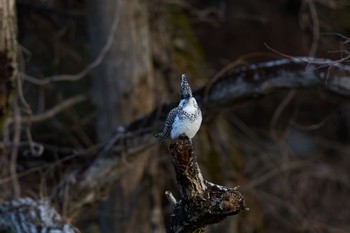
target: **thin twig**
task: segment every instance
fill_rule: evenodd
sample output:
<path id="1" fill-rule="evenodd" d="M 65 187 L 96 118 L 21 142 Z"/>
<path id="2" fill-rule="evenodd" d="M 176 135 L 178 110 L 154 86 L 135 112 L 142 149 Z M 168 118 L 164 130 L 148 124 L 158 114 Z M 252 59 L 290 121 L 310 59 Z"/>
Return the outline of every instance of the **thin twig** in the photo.
<path id="1" fill-rule="evenodd" d="M 271 51 L 283 57 L 291 59 L 298 61 L 305 62 L 310 64 L 321 65 L 323 65 L 318 68 L 322 68 L 327 66 L 331 67 L 333 65 L 341 63 L 349 60 L 350 59 L 350 55 L 347 56 L 340 59 L 331 61 L 332 60 L 326 59 L 323 61 L 318 60 L 317 62 L 315 61 L 316 59 L 312 57 L 298 57 L 282 53 L 271 47 L 266 43 L 264 43 L 264 46 Z"/>
<path id="2" fill-rule="evenodd" d="M 74 105 L 87 100 L 87 97 L 83 95 L 79 95 L 67 99 L 65 100 L 61 103 L 55 106 L 49 110 L 43 113 L 26 117 L 24 117 L 20 119 L 20 123 L 35 123 L 47 120 L 55 116 L 62 111 Z M 7 124 L 9 124 L 13 123 L 13 119 L 9 118 Z"/>
<path id="3" fill-rule="evenodd" d="M 309 54 L 309 56 L 315 56 L 317 51 L 320 35 L 320 28 L 317 11 L 313 0 L 307 0 L 307 4 L 310 12 L 313 25 L 312 30 L 313 28 L 313 38 Z"/>
<path id="4" fill-rule="evenodd" d="M 287 106 L 293 99 L 295 96 L 297 91 L 295 90 L 290 90 L 287 95 L 284 99 L 279 105 L 276 110 L 271 120 L 270 125 L 270 131 L 271 137 L 277 140 L 279 137 L 276 132 L 275 128 L 278 121 L 283 111 Z"/>
<path id="5" fill-rule="evenodd" d="M 36 166 L 22 172 L 18 173 L 16 178 L 20 178 L 38 171 L 48 168 L 52 169 L 57 166 L 62 164 L 63 163 L 71 160 L 76 158 L 80 156 L 85 156 L 93 154 L 96 154 L 99 149 L 102 145 L 102 143 L 93 146 L 85 150 L 79 152 L 73 153 L 72 154 L 67 156 L 52 163 L 48 163 L 43 165 Z M 1 179 L 0 180 L 0 185 L 2 185 L 12 181 L 15 178 L 11 176 L 7 177 L 5 177 Z"/>
<path id="6" fill-rule="evenodd" d="M 307 162 L 303 161 L 296 161 L 298 162 L 289 163 L 288 165 L 284 166 L 280 166 L 260 176 L 256 179 L 253 180 L 246 185 L 242 185 L 240 189 L 243 191 L 247 191 L 248 190 L 256 187 L 268 181 L 284 172 L 292 170 L 296 170 L 310 165 Z"/>
<path id="7" fill-rule="evenodd" d="M 14 104 L 14 117 L 13 115 L 14 121 L 14 132 L 13 141 L 14 145 L 11 150 L 10 169 L 11 178 L 14 190 L 14 194 L 15 198 L 19 198 L 20 196 L 20 186 L 18 181 L 17 172 L 16 167 L 17 169 L 17 164 L 18 148 L 17 143 L 18 145 L 20 141 L 21 129 L 21 123 L 20 125 L 21 117 L 17 101 Z"/>
<path id="8" fill-rule="evenodd" d="M 223 77 L 228 71 L 232 70 L 236 67 L 249 64 L 248 63 L 248 59 L 250 59 L 256 57 L 264 57 L 268 56 L 276 58 L 275 57 L 277 56 L 265 53 L 255 52 L 256 53 L 251 53 L 241 56 L 237 59 L 231 62 L 224 67 L 216 73 L 212 79 L 211 78 L 205 89 L 204 99 L 204 103 L 208 101 L 208 95 L 214 83 L 218 81 L 217 80 Z"/>
<path id="9" fill-rule="evenodd" d="M 20 74 L 24 77 L 22 78 L 27 81 L 40 86 L 44 86 L 49 84 L 53 82 L 68 81 L 76 81 L 81 79 L 84 77 L 91 71 L 99 65 L 100 65 L 108 51 L 109 51 L 114 41 L 114 36 L 116 32 L 120 19 L 119 5 L 119 1 L 117 1 L 116 8 L 116 14 L 115 14 L 107 40 L 104 46 L 94 61 L 87 65 L 83 70 L 76 74 L 72 75 L 67 74 L 65 75 L 56 75 L 47 77 L 44 79 L 38 79 L 30 76 L 26 74 Z"/>
<path id="10" fill-rule="evenodd" d="M 319 129 L 324 126 L 327 121 L 329 121 L 332 115 L 330 115 L 326 117 L 321 121 L 317 123 L 306 125 L 301 125 L 301 124 L 296 122 L 296 121 L 291 120 L 289 121 L 290 125 L 291 125 L 299 129 L 306 131 L 316 130 Z"/>

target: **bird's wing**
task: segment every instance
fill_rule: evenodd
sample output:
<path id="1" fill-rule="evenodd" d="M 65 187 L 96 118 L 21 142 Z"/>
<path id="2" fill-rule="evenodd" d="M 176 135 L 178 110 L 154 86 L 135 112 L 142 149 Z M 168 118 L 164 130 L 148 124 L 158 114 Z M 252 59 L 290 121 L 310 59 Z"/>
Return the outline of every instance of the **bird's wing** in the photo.
<path id="1" fill-rule="evenodd" d="M 169 112 L 169 113 L 167 118 L 163 132 L 163 135 L 166 137 L 164 138 L 168 138 L 170 137 L 170 133 L 172 128 L 172 125 L 178 112 L 178 107 L 177 107 L 173 109 Z"/>
<path id="2" fill-rule="evenodd" d="M 160 139 L 162 143 L 163 143 L 166 138 L 170 138 L 171 131 L 172 125 L 175 119 L 176 115 L 178 111 L 178 107 L 177 107 L 173 109 L 172 109 L 169 113 L 166 120 L 163 131 L 162 133 L 158 134 L 158 136 Z"/>

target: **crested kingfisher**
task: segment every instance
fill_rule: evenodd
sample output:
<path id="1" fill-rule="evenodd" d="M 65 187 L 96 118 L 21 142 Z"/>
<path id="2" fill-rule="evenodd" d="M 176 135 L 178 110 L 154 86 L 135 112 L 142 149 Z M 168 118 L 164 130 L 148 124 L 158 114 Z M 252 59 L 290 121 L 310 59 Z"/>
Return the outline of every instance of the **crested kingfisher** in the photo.
<path id="1" fill-rule="evenodd" d="M 170 138 L 173 140 L 177 139 L 181 135 L 185 134 L 188 138 L 192 139 L 195 135 L 199 129 L 202 121 L 202 114 L 200 109 L 197 103 L 195 98 L 193 97 L 191 88 L 187 81 L 185 73 L 180 76 L 181 84 L 180 93 L 181 99 L 178 106 L 170 111 L 167 117 L 163 131 L 155 136 L 160 138 L 161 143 L 164 143 L 164 139 Z"/>

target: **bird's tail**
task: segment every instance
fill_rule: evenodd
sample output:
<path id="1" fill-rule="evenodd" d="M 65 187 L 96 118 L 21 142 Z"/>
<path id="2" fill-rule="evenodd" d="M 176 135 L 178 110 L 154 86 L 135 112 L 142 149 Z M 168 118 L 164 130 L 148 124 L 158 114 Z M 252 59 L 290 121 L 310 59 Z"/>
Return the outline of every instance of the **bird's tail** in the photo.
<path id="1" fill-rule="evenodd" d="M 163 133 L 159 133 L 154 136 L 157 138 L 159 138 L 161 144 L 163 144 L 165 140 Z"/>

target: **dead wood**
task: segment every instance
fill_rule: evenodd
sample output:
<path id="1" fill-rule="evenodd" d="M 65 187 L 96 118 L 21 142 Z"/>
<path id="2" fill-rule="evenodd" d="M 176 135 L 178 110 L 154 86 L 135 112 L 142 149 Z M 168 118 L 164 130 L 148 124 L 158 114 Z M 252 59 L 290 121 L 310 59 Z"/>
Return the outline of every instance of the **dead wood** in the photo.
<path id="1" fill-rule="evenodd" d="M 172 156 L 174 168 L 175 168 L 178 187 L 182 198 L 178 202 L 168 190 L 166 194 L 173 208 L 173 212 L 171 216 L 168 231 L 172 233 L 199 232 L 203 232 L 206 225 L 217 223 L 223 220 L 228 216 L 237 214 L 242 210 L 248 210 L 242 195 L 237 188 L 230 188 L 223 186 L 214 184 L 205 180 L 203 177 L 196 159 L 191 140 L 184 136 L 169 146 L 170 155 Z"/>
<path id="2" fill-rule="evenodd" d="M 10 233 L 14 232 L 19 233 L 35 233 L 44 232 L 67 233 L 79 233 L 80 231 L 64 220 L 48 202 L 43 200 L 38 201 L 28 198 L 20 198 L 22 199 L 17 199 L 4 203 L 0 205 L 0 232 L 6 232 Z"/>

